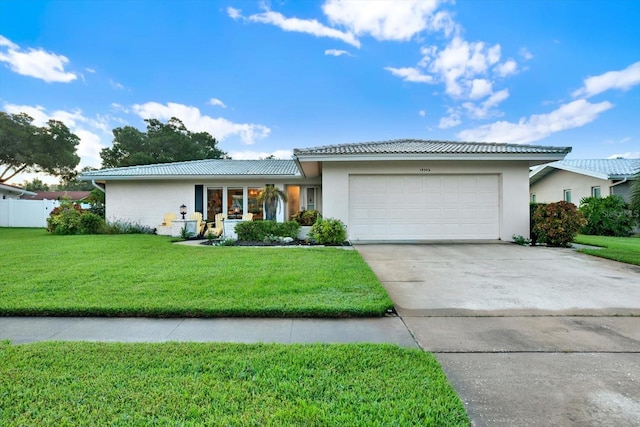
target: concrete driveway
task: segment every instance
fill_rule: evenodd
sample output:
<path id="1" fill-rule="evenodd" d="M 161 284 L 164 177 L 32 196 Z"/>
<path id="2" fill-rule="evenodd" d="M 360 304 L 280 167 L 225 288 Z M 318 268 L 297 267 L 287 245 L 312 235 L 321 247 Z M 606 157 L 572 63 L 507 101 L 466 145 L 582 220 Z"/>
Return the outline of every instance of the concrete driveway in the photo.
<path id="1" fill-rule="evenodd" d="M 640 268 L 581 254 L 571 249 L 520 247 L 512 243 L 485 244 L 357 245 L 356 249 L 368 263 L 386 288 L 403 320 L 422 348 L 435 353 L 452 383 L 463 400 L 475 426 L 553 425 L 564 426 L 623 426 L 640 425 Z"/>

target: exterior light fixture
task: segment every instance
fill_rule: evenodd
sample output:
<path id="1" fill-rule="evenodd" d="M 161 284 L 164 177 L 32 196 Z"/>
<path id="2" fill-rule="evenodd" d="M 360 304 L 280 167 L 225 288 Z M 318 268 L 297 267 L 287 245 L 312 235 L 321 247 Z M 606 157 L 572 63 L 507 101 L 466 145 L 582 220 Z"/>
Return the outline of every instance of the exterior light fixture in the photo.
<path id="1" fill-rule="evenodd" d="M 182 216 L 183 221 L 187 212 L 187 208 L 183 203 L 180 207 L 180 213 Z"/>

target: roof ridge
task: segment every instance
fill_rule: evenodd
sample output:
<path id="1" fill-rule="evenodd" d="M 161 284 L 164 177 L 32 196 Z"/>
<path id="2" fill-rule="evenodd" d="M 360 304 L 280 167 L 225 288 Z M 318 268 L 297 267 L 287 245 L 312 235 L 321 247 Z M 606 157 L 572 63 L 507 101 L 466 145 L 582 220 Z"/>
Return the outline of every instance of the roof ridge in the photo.
<path id="1" fill-rule="evenodd" d="M 462 151 L 481 152 L 483 147 L 486 152 L 525 152 L 529 150 L 561 152 L 569 153 L 572 147 L 562 147 L 494 142 L 484 142 L 448 141 L 404 138 L 400 139 L 353 143 L 336 144 L 297 149 L 293 150 L 295 154 L 301 155 L 322 153 L 332 155 L 365 153 L 387 153 L 394 152 L 398 153 L 421 152 L 458 152 Z"/>
<path id="2" fill-rule="evenodd" d="M 193 164 L 197 163 L 217 161 L 236 162 L 253 162 L 276 161 L 293 161 L 290 159 L 198 159 L 194 160 L 191 160 L 175 162 L 170 162 L 154 163 L 141 165 L 137 165 L 123 166 L 111 168 L 97 169 L 100 171 L 116 171 L 124 169 L 137 168 L 143 168 L 160 167 L 166 165 L 178 165 Z"/>

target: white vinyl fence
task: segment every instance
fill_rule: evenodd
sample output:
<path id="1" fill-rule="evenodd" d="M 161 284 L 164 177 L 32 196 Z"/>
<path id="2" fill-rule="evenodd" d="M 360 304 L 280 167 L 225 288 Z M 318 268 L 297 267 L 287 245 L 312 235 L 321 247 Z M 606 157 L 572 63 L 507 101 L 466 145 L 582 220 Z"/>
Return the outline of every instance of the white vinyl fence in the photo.
<path id="1" fill-rule="evenodd" d="M 0 227 L 37 227 L 42 228 L 47 226 L 46 220 L 49 216 L 51 211 L 61 203 L 56 200 L 33 200 L 11 199 L 0 199 Z"/>

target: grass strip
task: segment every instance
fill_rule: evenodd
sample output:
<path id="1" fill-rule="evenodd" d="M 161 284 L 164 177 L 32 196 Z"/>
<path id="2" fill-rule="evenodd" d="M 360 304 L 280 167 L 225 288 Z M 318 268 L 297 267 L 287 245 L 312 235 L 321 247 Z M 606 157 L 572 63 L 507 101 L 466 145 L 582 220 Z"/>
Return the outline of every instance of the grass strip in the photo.
<path id="1" fill-rule="evenodd" d="M 287 248 L 195 247 L 172 244 L 170 238 L 150 235 L 117 235 L 61 236 L 51 235 L 40 229 L 18 229 L 0 228 L 0 251 L 3 255 L 0 279 L 0 315 L 195 317 L 354 317 L 381 316 L 394 305 L 373 273 L 357 252 L 335 248 Z"/>
<path id="2" fill-rule="evenodd" d="M 125 425 L 326 426 L 466 426 L 470 424 L 464 408 L 433 355 L 417 350 L 388 345 L 361 344 L 357 345 L 315 345 L 180 343 L 146 344 L 47 342 L 12 346 L 6 341 L 0 345 L 0 426 L 35 425 Z"/>
<path id="3" fill-rule="evenodd" d="M 603 236 L 579 235 L 573 240 L 576 243 L 602 247 L 599 249 L 580 249 L 580 252 L 625 263 L 636 265 L 640 265 L 640 238 L 632 237 L 617 237 Z"/>

